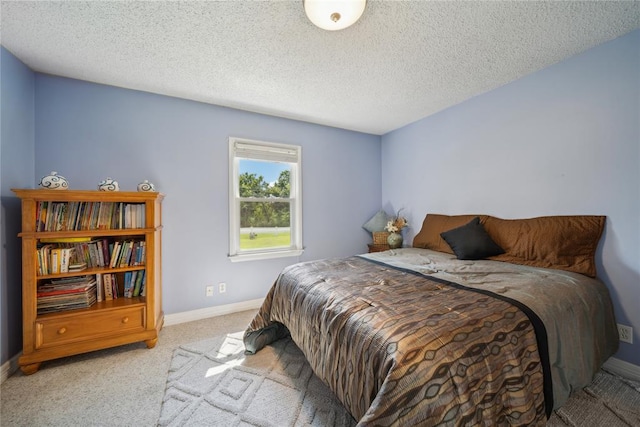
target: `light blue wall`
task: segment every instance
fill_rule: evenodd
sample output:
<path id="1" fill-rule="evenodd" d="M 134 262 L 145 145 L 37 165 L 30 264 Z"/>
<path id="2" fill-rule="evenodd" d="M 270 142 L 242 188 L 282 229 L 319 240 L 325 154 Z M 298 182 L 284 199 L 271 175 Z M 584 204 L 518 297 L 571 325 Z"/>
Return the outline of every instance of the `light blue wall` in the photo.
<path id="1" fill-rule="evenodd" d="M 3 364 L 20 351 L 22 347 L 21 308 L 21 243 L 17 235 L 20 231 L 20 203 L 10 189 L 33 186 L 34 166 L 34 73 L 13 55 L 3 47 L 0 47 L 0 160 L 0 195 L 1 199 L 0 230 L 2 242 L 0 264 L 0 364 Z"/>
<path id="2" fill-rule="evenodd" d="M 383 136 L 382 141 L 382 189 L 383 205 L 390 209 L 404 208 L 414 226 L 408 235 L 410 241 L 420 228 L 424 216 L 429 212 L 449 214 L 484 213 L 506 218 L 517 218 L 564 214 L 594 214 L 607 216 L 607 224 L 598 255 L 598 274 L 610 288 L 618 321 L 634 327 L 633 345 L 623 344 L 615 357 L 640 366 L 640 198 L 640 30 L 632 33 L 502 87 Z"/>
<path id="3" fill-rule="evenodd" d="M 118 181 L 122 190 L 135 190 L 138 182 L 148 178 L 166 196 L 163 208 L 163 305 L 166 315 L 264 297 L 283 267 L 297 261 L 364 253 L 371 236 L 360 227 L 380 206 L 380 137 L 231 109 L 185 100 L 46 75 L 36 74 L 36 179 L 54 170 L 68 179 L 71 189 L 95 189 L 100 180 L 110 177 Z M 299 258 L 232 263 L 228 259 L 228 136 L 302 145 L 303 225 L 304 254 Z M 227 282 L 227 292 L 211 298 L 205 297 L 205 285 Z"/>

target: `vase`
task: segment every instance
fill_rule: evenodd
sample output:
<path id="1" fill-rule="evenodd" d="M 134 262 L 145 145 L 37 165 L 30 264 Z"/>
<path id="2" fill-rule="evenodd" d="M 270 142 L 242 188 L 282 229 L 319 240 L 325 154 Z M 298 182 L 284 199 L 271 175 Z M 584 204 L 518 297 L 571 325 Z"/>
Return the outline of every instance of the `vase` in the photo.
<path id="1" fill-rule="evenodd" d="M 42 188 L 48 189 L 61 190 L 65 190 L 69 188 L 68 182 L 63 176 L 59 175 L 54 170 L 50 174 L 42 178 L 39 184 Z"/>
<path id="2" fill-rule="evenodd" d="M 399 248 L 402 246 L 403 242 L 403 238 L 401 234 L 397 232 L 391 232 L 387 238 L 387 242 L 390 248 L 393 249 Z"/>
<path id="3" fill-rule="evenodd" d="M 98 190 L 103 191 L 119 191 L 119 186 L 118 182 L 109 177 L 104 180 L 98 183 Z"/>
<path id="4" fill-rule="evenodd" d="M 145 181 L 140 182 L 137 187 L 137 191 L 142 192 L 153 192 L 155 191 L 155 187 L 153 183 L 152 183 L 147 180 L 143 180 Z"/>

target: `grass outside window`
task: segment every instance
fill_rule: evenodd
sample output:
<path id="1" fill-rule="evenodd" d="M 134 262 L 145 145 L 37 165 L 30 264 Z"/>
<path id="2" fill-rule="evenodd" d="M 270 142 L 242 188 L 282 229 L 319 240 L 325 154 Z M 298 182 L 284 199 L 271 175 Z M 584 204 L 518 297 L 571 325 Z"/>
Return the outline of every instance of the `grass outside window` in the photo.
<path id="1" fill-rule="evenodd" d="M 240 247 L 242 250 L 265 249 L 275 248 L 290 247 L 291 243 L 290 231 L 274 231 L 276 230 L 268 232 L 257 232 L 254 238 L 251 237 L 249 232 L 243 233 L 240 234 Z"/>

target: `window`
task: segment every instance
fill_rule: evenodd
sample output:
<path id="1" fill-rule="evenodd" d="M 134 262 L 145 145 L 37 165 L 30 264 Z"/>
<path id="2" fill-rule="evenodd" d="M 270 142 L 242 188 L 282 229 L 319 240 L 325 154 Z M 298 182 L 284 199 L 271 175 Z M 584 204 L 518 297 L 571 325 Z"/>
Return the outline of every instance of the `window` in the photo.
<path id="1" fill-rule="evenodd" d="M 235 138 L 229 138 L 229 197 L 230 245 L 229 256 L 232 261 L 240 261 L 292 256 L 298 256 L 303 253 L 302 240 L 301 160 L 301 147 L 297 146 Z"/>

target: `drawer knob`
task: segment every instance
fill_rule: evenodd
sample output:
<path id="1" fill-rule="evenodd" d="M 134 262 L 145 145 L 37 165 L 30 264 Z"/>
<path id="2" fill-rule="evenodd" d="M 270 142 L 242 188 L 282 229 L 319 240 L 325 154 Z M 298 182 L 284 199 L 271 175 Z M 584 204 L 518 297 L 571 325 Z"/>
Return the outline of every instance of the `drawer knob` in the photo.
<path id="1" fill-rule="evenodd" d="M 65 333 L 67 329 L 64 327 L 62 327 L 56 332 L 60 335 L 64 334 Z"/>
<path id="2" fill-rule="evenodd" d="M 124 324 L 128 323 L 129 319 L 128 317 L 124 317 L 122 320 L 123 325 Z"/>

